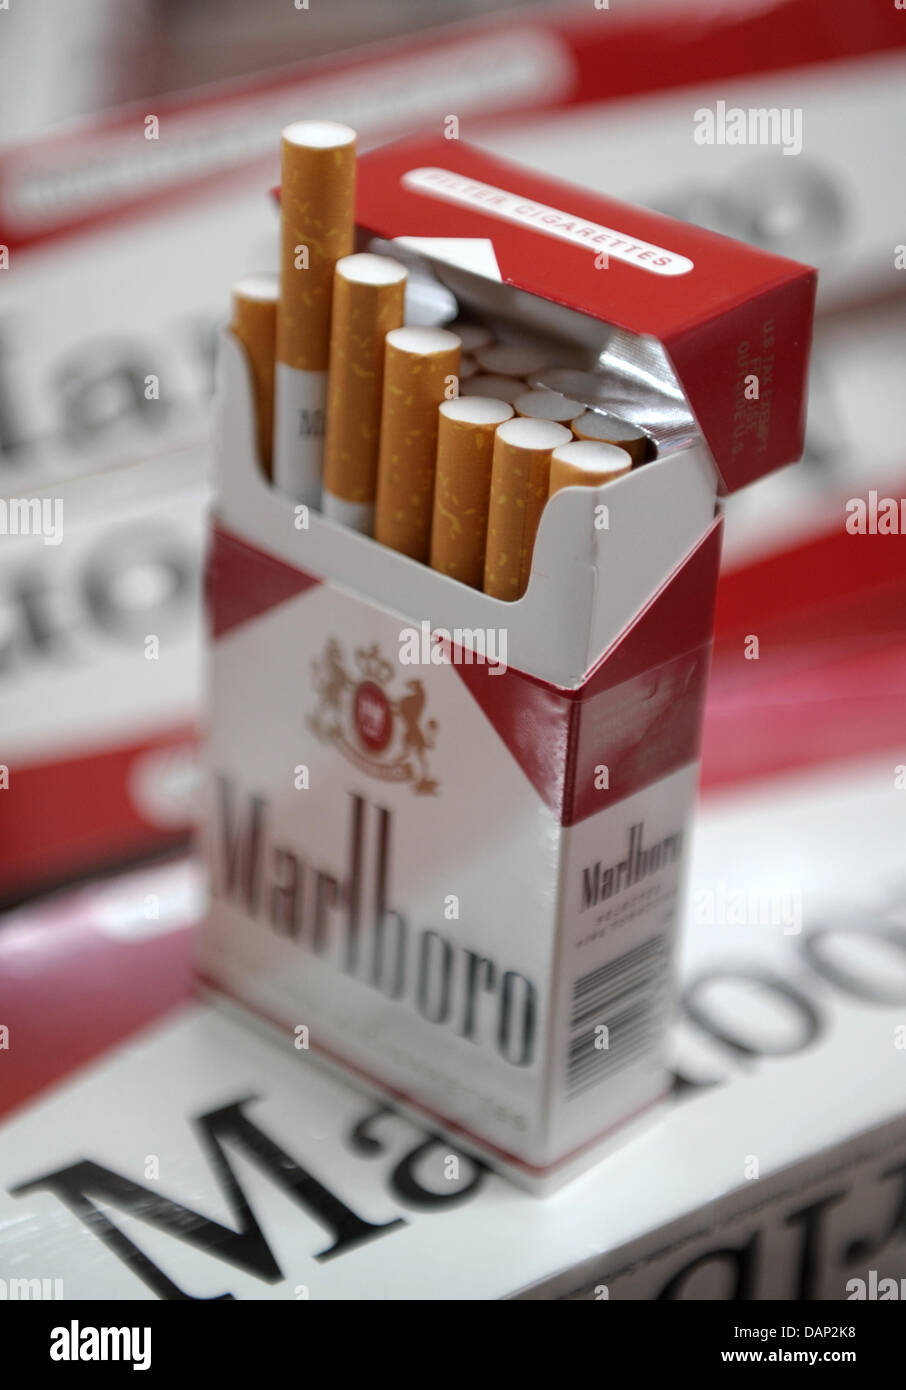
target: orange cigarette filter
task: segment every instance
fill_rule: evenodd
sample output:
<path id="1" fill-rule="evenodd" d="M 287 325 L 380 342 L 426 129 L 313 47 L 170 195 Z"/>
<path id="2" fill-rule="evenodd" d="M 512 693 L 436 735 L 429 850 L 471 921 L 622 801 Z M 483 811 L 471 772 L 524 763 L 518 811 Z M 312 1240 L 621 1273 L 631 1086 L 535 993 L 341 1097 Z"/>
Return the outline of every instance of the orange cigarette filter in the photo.
<path id="1" fill-rule="evenodd" d="M 627 457 L 626 452 L 617 445 L 585 440 L 565 444 L 552 450 L 550 466 L 549 495 L 569 486 L 595 487 L 610 481 L 631 471 L 632 461 Z"/>
<path id="2" fill-rule="evenodd" d="M 540 371 L 551 366 L 550 354 L 526 344 L 491 344 L 491 345 L 475 350 L 474 355 L 483 372 L 521 378 Z"/>
<path id="3" fill-rule="evenodd" d="M 483 396 L 495 399 L 501 399 L 512 405 L 519 395 L 525 393 L 525 383 L 517 378 L 490 374 L 477 374 L 461 380 L 461 394 L 465 396 Z"/>
<path id="4" fill-rule="evenodd" d="M 613 444 L 626 451 L 634 464 L 644 463 L 647 454 L 648 438 L 644 431 L 619 417 L 595 411 L 585 411 L 572 420 L 571 426 L 577 439 Z"/>
<path id="5" fill-rule="evenodd" d="M 277 317 L 273 478 L 279 491 L 316 508 L 321 502 L 334 264 L 354 250 L 355 133 L 350 127 L 326 121 L 300 121 L 285 128 L 282 134 L 280 293 Z"/>
<path id="6" fill-rule="evenodd" d="M 245 349 L 251 373 L 254 396 L 259 463 L 266 476 L 272 477 L 275 353 L 278 282 L 276 275 L 262 273 L 243 278 L 233 286 L 231 330 Z"/>
<path id="7" fill-rule="evenodd" d="M 457 395 L 461 345 L 459 337 L 441 328 L 403 327 L 387 333 L 386 343 L 374 535 L 379 542 L 426 564 L 429 560 L 432 519 L 439 404 Z"/>
<path id="8" fill-rule="evenodd" d="M 520 599 L 528 584 L 536 532 L 549 491 L 550 464 L 553 449 L 572 441 L 571 432 L 560 424 L 539 419 L 516 418 L 500 426 L 496 434 L 493 458 L 483 590 L 493 597 L 508 600 Z"/>
<path id="9" fill-rule="evenodd" d="M 371 534 L 376 488 L 386 334 L 403 325 L 406 268 L 392 258 L 360 253 L 337 261 L 334 281 L 325 445 L 323 510 L 327 516 Z"/>
<path id="10" fill-rule="evenodd" d="M 514 400 L 514 409 L 518 415 L 527 418 L 545 419 L 568 425 L 576 416 L 578 407 L 581 412 L 581 403 L 571 399 L 558 392 L 545 389 L 539 389 L 525 392 Z"/>
<path id="11" fill-rule="evenodd" d="M 354 194 L 356 153 L 355 134 L 351 128 L 329 122 L 301 121 L 288 126 L 282 131 L 280 208 L 281 214 L 280 298 L 277 340 L 277 359 L 293 368 L 321 372 L 328 368 L 333 279 L 336 262 L 354 250 Z M 300 246 L 307 252 L 307 266 L 297 267 Z"/>
<path id="12" fill-rule="evenodd" d="M 432 568 L 475 588 L 482 588 L 484 569 L 492 466 L 496 429 L 514 416 L 512 409 L 505 401 L 482 397 L 460 398 L 442 403 L 439 408 L 436 468 L 430 562 Z"/>

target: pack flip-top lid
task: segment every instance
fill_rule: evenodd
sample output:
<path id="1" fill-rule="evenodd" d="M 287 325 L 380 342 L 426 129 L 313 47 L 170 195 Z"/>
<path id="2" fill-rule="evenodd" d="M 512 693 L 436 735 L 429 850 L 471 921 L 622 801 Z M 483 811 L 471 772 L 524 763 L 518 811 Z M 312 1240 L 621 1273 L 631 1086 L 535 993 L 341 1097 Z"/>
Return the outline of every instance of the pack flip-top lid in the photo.
<path id="1" fill-rule="evenodd" d="M 560 182 L 497 159 L 458 140 L 437 139 L 392 143 L 363 156 L 358 165 L 357 222 L 366 231 L 424 253 L 437 265 L 449 265 L 573 310 L 663 347 L 711 451 L 725 491 L 733 491 L 800 457 L 804 433 L 807 373 L 817 275 L 814 269 L 697 227 Z"/>

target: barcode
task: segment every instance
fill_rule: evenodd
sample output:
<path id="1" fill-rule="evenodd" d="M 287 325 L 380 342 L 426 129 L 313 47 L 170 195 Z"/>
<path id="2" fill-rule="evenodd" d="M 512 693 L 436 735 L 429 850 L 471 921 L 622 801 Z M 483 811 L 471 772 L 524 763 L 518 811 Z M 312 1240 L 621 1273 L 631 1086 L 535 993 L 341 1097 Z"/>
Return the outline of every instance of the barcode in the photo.
<path id="1" fill-rule="evenodd" d="M 566 1092 L 570 1098 L 602 1082 L 643 1055 L 663 1025 L 662 1015 L 668 980 L 669 954 L 666 936 L 656 936 L 619 958 L 579 978 L 573 986 L 566 1066 Z"/>

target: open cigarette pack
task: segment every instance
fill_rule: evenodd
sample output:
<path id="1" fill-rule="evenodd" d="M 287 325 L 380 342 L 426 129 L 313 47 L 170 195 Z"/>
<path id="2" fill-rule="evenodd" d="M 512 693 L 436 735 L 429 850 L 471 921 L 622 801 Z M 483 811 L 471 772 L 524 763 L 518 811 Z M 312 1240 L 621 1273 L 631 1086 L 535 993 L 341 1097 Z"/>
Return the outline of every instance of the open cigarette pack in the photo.
<path id="1" fill-rule="evenodd" d="M 815 283 L 812 269 L 663 217 L 534 176 L 451 139 L 389 145 L 357 162 L 356 249 L 374 288 L 373 259 L 385 254 L 407 270 L 406 321 L 424 335 L 425 350 L 409 379 L 399 376 L 412 327 L 388 328 L 382 394 L 361 349 L 336 345 L 345 285 L 336 274 L 330 366 L 307 360 L 288 408 L 278 313 L 273 482 L 268 475 L 255 356 L 231 333 L 222 342 L 216 428 L 217 502 L 207 570 L 212 641 L 207 842 L 213 901 L 202 939 L 201 970 L 208 986 L 531 1188 L 545 1190 L 590 1164 L 616 1130 L 665 1095 L 676 923 L 685 870 L 720 544 L 719 497 L 799 457 Z M 621 455 L 625 464 L 588 487 L 581 443 L 558 447 L 557 431 Z M 326 419 L 325 482 L 337 484 L 318 511 L 312 460 Z M 372 440 L 376 467 L 347 478 L 360 439 Z M 449 443 L 457 427 L 473 427 L 476 464 Z M 534 420 L 525 393 L 572 407 Z M 416 475 L 412 460 L 436 449 L 437 482 Z M 481 375 L 498 379 L 470 395 L 471 340 Z M 433 370 L 430 417 L 417 399 Z M 498 384 L 505 367 L 524 378 L 516 390 Z M 486 412 L 445 404 L 495 400 Z M 295 433 L 298 455 L 287 473 L 285 451 Z M 489 424 L 494 463 L 477 432 Z M 485 570 L 473 568 L 477 531 Z"/>

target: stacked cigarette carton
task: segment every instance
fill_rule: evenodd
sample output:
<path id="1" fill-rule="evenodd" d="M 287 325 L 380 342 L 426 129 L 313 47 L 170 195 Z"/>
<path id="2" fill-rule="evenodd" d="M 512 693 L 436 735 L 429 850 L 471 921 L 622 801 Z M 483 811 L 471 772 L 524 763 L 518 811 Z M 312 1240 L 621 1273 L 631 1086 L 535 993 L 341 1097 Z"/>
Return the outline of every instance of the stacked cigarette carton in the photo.
<path id="1" fill-rule="evenodd" d="M 15 215 L 27 222 L 25 186 L 52 155 L 48 140 L 33 149 L 4 149 L 0 162 L 0 266 L 9 245 L 9 267 L 0 273 L 0 682 L 0 904 L 122 862 L 190 842 L 195 816 L 201 629 L 199 581 L 209 499 L 205 393 L 213 373 L 211 292 L 232 271 L 211 256 L 205 272 L 173 209 L 81 234 L 63 222 L 56 197 L 45 205 L 50 222 L 30 237 Z M 57 138 L 85 176 L 88 131 Z M 229 206 L 230 238 L 240 242 L 246 227 Z M 192 228 L 209 247 L 204 225 L 197 215 Z M 83 181 L 81 205 L 87 213 L 90 199 Z"/>
<path id="2" fill-rule="evenodd" d="M 715 498 L 798 456 L 815 278 L 808 268 L 500 164 L 454 140 L 391 146 L 354 163 L 352 131 L 307 122 L 284 133 L 282 281 L 269 294 L 275 360 L 273 461 L 264 454 L 269 375 L 237 312 L 222 346 L 217 438 L 219 492 L 208 574 L 213 642 L 208 845 L 214 899 L 202 946 L 202 973 L 211 986 L 538 1190 L 592 1162 L 606 1135 L 664 1095 L 672 958 L 709 651 L 720 532 Z M 344 231 L 357 172 L 357 233 Z"/>
<path id="3" fill-rule="evenodd" d="M 475 1300 L 515 1297 L 585 1299 L 891 1299 L 906 1294 L 904 1054 L 903 800 L 889 776 L 893 751 L 869 766 L 705 804 L 695 826 L 690 907 L 681 960 L 682 1020 L 671 1041 L 677 1092 L 656 1119 L 593 1170 L 549 1199 L 537 1201 L 473 1162 L 457 1145 L 331 1077 L 287 1034 L 278 1048 L 207 1007 L 186 1008 L 138 1038 L 124 1034 L 169 1009 L 187 989 L 188 929 L 202 885 L 183 870 L 154 868 L 23 914 L 0 934 L 0 977 L 13 968 L 18 988 L 0 1007 L 13 1044 L 3 1059 L 20 1102 L 41 1083 L 54 1089 L 4 1120 L 0 1136 L 0 1292 L 15 1298 Z M 84 997 L 70 988 L 75 960 L 89 961 L 108 986 L 86 1027 Z M 71 1073 L 101 1042 L 110 1050 L 88 1071 Z M 234 1218 L 238 1192 L 247 1221 Z"/>

